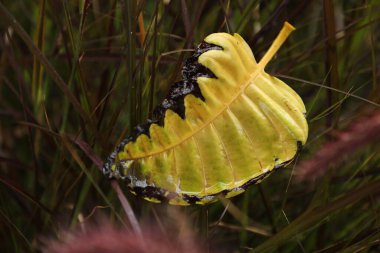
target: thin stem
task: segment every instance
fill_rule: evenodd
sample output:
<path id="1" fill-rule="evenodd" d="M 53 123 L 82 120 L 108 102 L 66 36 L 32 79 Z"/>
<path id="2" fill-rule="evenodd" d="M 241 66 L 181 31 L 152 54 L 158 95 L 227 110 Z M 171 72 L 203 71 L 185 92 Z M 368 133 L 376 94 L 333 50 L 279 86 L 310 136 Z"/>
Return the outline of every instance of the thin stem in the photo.
<path id="1" fill-rule="evenodd" d="M 263 57 L 259 63 L 259 67 L 260 66 L 264 69 L 265 67 L 268 63 L 273 57 L 277 52 L 282 45 L 286 40 L 290 34 L 290 33 L 294 31 L 295 29 L 290 23 L 286 22 L 284 22 L 284 24 L 280 32 L 277 36 L 271 46 Z"/>
<path id="2" fill-rule="evenodd" d="M 120 188 L 120 187 L 117 181 L 116 180 L 112 180 L 111 183 L 113 189 L 114 189 L 125 212 L 132 227 L 134 232 L 142 238 L 142 231 L 137 220 L 136 216 L 135 216 L 131 206 L 130 205 L 127 199 Z"/>

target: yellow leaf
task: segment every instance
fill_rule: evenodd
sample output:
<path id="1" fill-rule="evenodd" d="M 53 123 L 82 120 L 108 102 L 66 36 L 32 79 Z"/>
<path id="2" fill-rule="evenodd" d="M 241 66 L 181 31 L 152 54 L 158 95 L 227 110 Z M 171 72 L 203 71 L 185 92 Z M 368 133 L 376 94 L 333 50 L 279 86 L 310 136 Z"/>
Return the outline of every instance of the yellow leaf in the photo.
<path id="1" fill-rule="evenodd" d="M 111 178 L 120 178 L 126 180 L 129 188 L 135 193 L 150 201 L 156 202 L 165 201 L 175 205 L 204 204 L 216 200 L 219 194 L 231 197 L 241 193 L 251 184 L 258 183 L 274 170 L 290 162 L 307 139 L 308 129 L 303 102 L 296 92 L 280 80 L 265 73 L 264 68 L 294 28 L 286 22 L 283 28 L 264 57 L 257 63 L 247 43 L 237 34 L 217 33 L 209 35 L 198 47 L 193 56 L 188 59 L 183 69 L 183 80 L 173 85 L 168 96 L 155 110 L 155 119 L 145 124 L 145 129 L 132 138 L 125 139 L 109 157 L 103 169 L 104 173 Z"/>

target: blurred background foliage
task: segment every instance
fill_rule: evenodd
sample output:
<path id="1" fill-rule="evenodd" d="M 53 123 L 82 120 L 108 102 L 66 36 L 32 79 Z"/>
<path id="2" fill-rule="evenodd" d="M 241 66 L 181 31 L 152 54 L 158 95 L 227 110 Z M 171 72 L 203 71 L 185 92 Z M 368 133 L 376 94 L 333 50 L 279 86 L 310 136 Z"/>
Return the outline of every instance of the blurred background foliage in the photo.
<path id="1" fill-rule="evenodd" d="M 203 207 L 174 207 L 149 203 L 132 195 L 121 185 L 140 223 L 157 228 L 162 233 L 171 234 L 168 220 L 174 209 L 184 217 L 198 244 L 210 251 L 219 252 L 380 252 L 379 154 L 380 124 L 378 115 L 380 98 L 379 72 L 380 68 L 380 4 L 377 0 L 345 1 L 241 0 L 197 1 L 181 0 L 147 1 L 109 0 L 37 0 L 29 1 L 1 0 L 0 5 L 0 236 L 0 252 L 39 252 L 45 237 L 57 237 L 61 229 L 68 229 L 102 220 L 129 227 L 117 195 L 93 161 L 105 158 L 120 140 L 133 132 L 133 127 L 146 119 L 174 82 L 180 80 L 183 61 L 191 55 L 193 49 L 210 33 L 219 32 L 239 33 L 248 42 L 258 60 L 262 57 L 286 20 L 297 28 L 267 68 L 268 72 L 281 78 L 300 94 L 305 101 L 310 129 L 309 141 L 293 164 L 275 173 L 260 185 L 250 187 L 246 194 Z M 318 166 L 303 166 L 307 160 L 312 163 L 319 160 Z"/>

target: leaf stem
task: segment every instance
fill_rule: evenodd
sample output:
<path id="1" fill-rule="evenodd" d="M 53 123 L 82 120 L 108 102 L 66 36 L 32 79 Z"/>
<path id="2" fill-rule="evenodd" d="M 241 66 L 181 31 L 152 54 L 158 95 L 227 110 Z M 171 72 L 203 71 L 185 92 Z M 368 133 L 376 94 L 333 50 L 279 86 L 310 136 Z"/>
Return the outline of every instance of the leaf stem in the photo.
<path id="1" fill-rule="evenodd" d="M 263 70 L 268 63 L 273 57 L 274 56 L 285 41 L 287 39 L 291 32 L 293 32 L 295 29 L 290 23 L 286 22 L 284 22 L 284 24 L 280 32 L 266 53 L 261 60 L 260 59 L 259 66 L 261 66 Z"/>

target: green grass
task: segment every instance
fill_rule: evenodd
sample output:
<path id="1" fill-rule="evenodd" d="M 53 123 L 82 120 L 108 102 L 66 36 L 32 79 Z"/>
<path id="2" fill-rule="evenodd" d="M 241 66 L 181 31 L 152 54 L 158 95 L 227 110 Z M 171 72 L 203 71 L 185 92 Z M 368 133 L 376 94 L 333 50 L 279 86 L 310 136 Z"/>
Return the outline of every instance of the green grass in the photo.
<path id="1" fill-rule="evenodd" d="M 380 6 L 378 1 L 178 1 L 85 1 L 60 1 L 56 0 L 10 1 L 2 0 L 0 4 L 0 239 L 0 252 L 40 252 L 44 237 L 57 237 L 62 229 L 74 228 L 84 221 L 94 223 L 104 220 L 120 226 L 133 227 L 135 231 L 148 222 L 162 233 L 172 234 L 170 221 L 173 211 L 180 212 L 198 242 L 216 252 L 376 252 L 380 250 L 380 208 L 379 193 L 380 147 L 373 140 L 379 140 L 380 131 L 344 159 L 345 153 L 337 154 L 338 164 L 327 164 L 315 181 L 299 180 L 292 173 L 297 171 L 297 164 L 314 156 L 327 141 L 332 141 L 355 120 L 372 120 L 363 116 L 379 110 L 380 104 L 380 24 Z M 175 207 L 153 204 L 137 198 L 120 185 L 132 209 L 127 208 L 117 185 L 104 178 L 98 166 L 120 140 L 130 134 L 136 124 L 149 117 L 154 107 L 166 94 L 171 84 L 179 80 L 181 67 L 193 48 L 209 34 L 216 32 L 239 32 L 251 47 L 257 59 L 261 59 L 286 19 L 297 28 L 268 66 L 267 71 L 280 77 L 299 93 L 306 104 L 310 129 L 309 140 L 295 163 L 275 173 L 260 185 L 251 187 L 243 195 L 204 207 Z M 137 218 L 138 225 L 133 223 L 133 216 Z M 352 145 L 346 151 L 358 148 Z M 352 135 L 360 133 L 351 130 Z"/>

